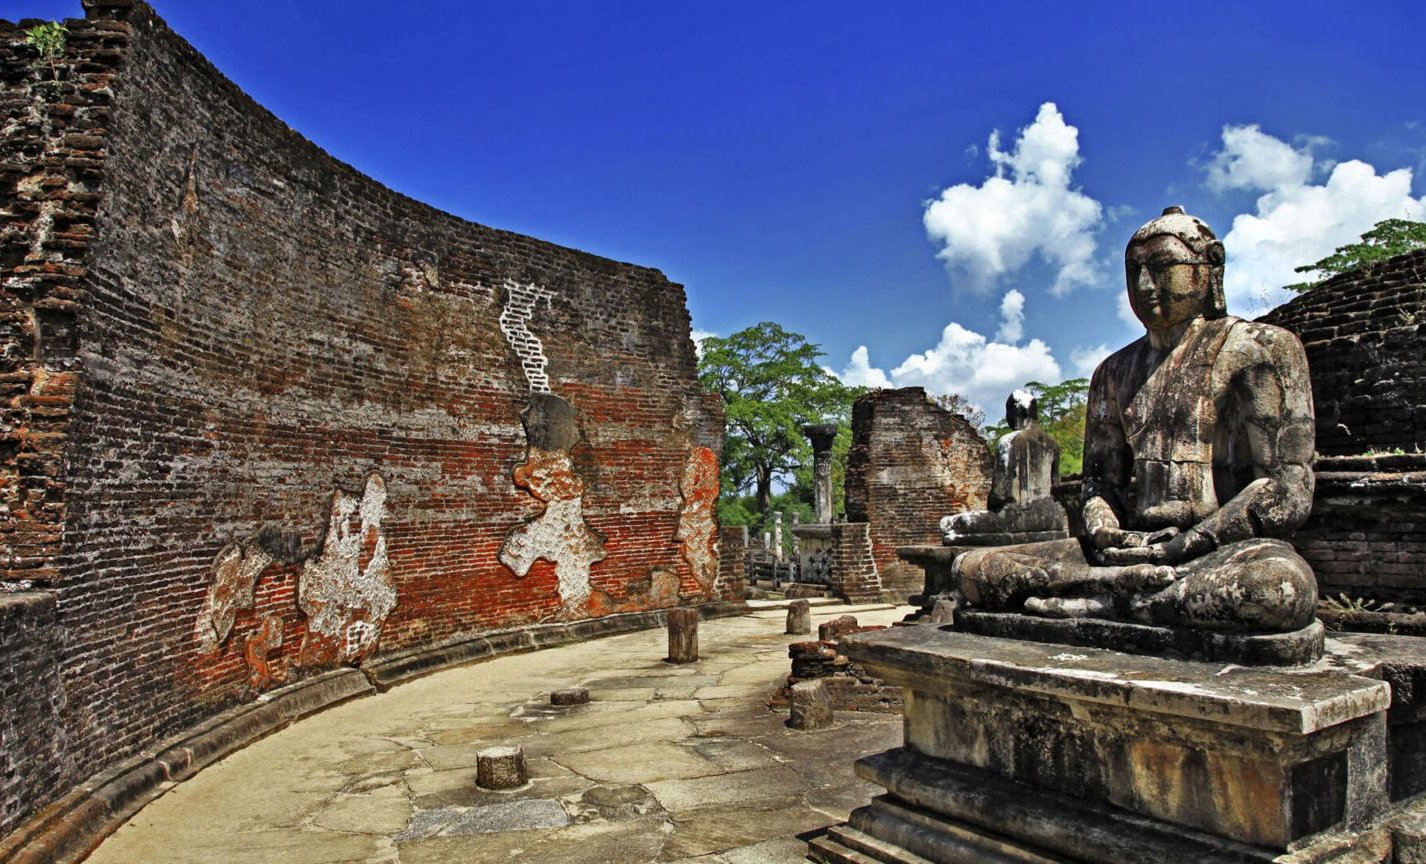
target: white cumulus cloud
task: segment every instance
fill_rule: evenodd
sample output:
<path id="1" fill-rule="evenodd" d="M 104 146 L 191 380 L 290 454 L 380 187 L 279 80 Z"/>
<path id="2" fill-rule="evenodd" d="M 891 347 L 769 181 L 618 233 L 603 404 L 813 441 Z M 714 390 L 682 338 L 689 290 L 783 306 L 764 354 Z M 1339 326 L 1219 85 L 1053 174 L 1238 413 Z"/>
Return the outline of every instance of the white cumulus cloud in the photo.
<path id="1" fill-rule="evenodd" d="M 857 348 L 840 377 L 849 385 L 880 387 L 922 386 L 932 395 L 957 393 L 988 412 L 987 416 L 999 417 L 997 410 L 1011 391 L 1029 381 L 1056 383 L 1063 379 L 1060 367 L 1043 341 L 1034 338 L 1022 347 L 993 340 L 951 321 L 944 329 L 937 345 L 923 352 L 912 354 L 888 373 L 872 365 L 865 345 Z"/>
<path id="2" fill-rule="evenodd" d="M 1239 189 L 1260 192 L 1254 212 L 1237 215 L 1223 240 L 1228 257 L 1225 284 L 1230 313 L 1252 317 L 1293 297 L 1281 286 L 1305 280 L 1294 268 L 1321 259 L 1343 245 L 1354 242 L 1377 222 L 1389 218 L 1426 219 L 1426 196 L 1416 198 L 1411 195 L 1412 169 L 1402 168 L 1381 174 L 1371 165 L 1356 159 L 1333 164 L 1314 160 L 1309 146 L 1295 147 L 1252 126 L 1226 126 L 1222 131 L 1223 148 L 1209 163 L 1207 184 L 1216 190 Z M 1313 183 L 1313 177 L 1326 173 L 1325 182 Z"/>
<path id="3" fill-rule="evenodd" d="M 1257 124 L 1238 126 L 1226 126 L 1222 131 L 1223 149 L 1216 154 L 1208 166 L 1208 187 L 1217 192 L 1233 189 L 1260 190 L 1302 185 L 1311 177 L 1313 166 L 1312 155 L 1262 131 Z"/>
<path id="4" fill-rule="evenodd" d="M 716 332 L 692 328 L 691 333 L 691 338 L 694 344 L 696 354 L 701 360 L 703 349 L 703 343 L 705 339 L 719 335 Z"/>
<path id="5" fill-rule="evenodd" d="M 1106 344 L 1102 343 L 1091 347 L 1083 347 L 1074 349 L 1071 353 L 1071 363 L 1075 377 L 1089 378 L 1099 364 L 1112 353 L 1112 349 Z"/>
<path id="6" fill-rule="evenodd" d="M 850 386 L 860 386 L 872 388 L 889 388 L 895 386 L 882 369 L 870 367 L 869 352 L 866 346 L 859 346 L 853 353 L 847 366 L 839 376 L 844 383 Z"/>
<path id="7" fill-rule="evenodd" d="M 958 184 L 943 190 L 939 198 L 927 203 L 922 219 L 929 237 L 941 246 L 938 254 L 954 278 L 976 291 L 989 290 L 999 278 L 1024 266 L 1036 255 L 1056 269 L 1051 291 L 1058 296 L 1095 279 L 1095 234 L 1104 222 L 1102 205 L 1071 185 L 1073 171 L 1081 163 L 1077 128 L 1067 124 L 1054 102 L 1045 102 L 1030 125 L 1020 130 L 1012 151 L 1001 151 L 999 131 L 991 132 L 987 152 L 995 172 L 980 185 Z"/>
<path id="8" fill-rule="evenodd" d="M 1024 313 L 1025 297 L 1019 290 L 1011 289 L 1003 296 L 1000 308 L 1001 318 L 1001 323 L 995 337 L 997 341 L 1012 344 L 1018 343 L 1023 337 Z"/>

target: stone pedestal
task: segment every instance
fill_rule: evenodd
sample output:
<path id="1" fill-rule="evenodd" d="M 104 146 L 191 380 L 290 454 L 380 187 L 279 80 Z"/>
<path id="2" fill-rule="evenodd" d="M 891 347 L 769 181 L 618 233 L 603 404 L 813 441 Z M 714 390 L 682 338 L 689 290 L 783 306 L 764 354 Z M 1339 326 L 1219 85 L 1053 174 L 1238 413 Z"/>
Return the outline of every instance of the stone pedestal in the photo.
<path id="1" fill-rule="evenodd" d="M 1099 649 L 1001 639 L 926 627 L 902 627 L 844 638 L 841 649 L 852 661 L 905 691 L 906 746 L 859 761 L 857 774 L 888 791 L 811 846 L 811 858 L 825 862 L 987 861 L 1163 862 L 1268 861 L 1309 844 L 1320 832 L 1364 828 L 1380 817 L 1388 805 L 1386 712 L 1391 690 L 1384 682 L 1320 666 L 1294 671 L 1162 659 Z"/>

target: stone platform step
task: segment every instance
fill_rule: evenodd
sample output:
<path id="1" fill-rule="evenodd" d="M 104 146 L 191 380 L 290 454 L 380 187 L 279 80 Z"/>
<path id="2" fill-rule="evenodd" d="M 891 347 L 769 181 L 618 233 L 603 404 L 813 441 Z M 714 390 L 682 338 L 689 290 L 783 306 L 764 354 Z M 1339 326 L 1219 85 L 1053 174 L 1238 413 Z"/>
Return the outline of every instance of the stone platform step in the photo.
<path id="1" fill-rule="evenodd" d="M 824 836 L 815 838 L 809 842 L 808 859 L 819 864 L 936 864 L 928 859 L 878 840 L 851 827 L 843 825 L 832 827 Z"/>

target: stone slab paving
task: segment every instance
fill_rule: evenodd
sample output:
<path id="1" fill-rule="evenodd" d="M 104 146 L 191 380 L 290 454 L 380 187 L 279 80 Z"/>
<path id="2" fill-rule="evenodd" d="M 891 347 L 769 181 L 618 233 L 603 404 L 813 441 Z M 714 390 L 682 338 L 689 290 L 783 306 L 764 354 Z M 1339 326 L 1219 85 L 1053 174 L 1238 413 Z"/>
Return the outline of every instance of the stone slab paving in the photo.
<path id="1" fill-rule="evenodd" d="M 880 790 L 851 773 L 854 759 L 901 744 L 900 716 L 840 713 L 830 728 L 805 733 L 786 728 L 787 712 L 769 710 L 765 702 L 790 671 L 786 645 L 808 637 L 784 634 L 785 610 L 773 606 L 736 618 L 700 622 L 701 660 L 688 665 L 665 664 L 666 636 L 662 630 L 628 634 L 448 670 L 324 712 L 251 745 L 168 791 L 105 841 L 88 860 L 93 864 L 267 864 L 481 864 L 485 862 L 768 864 L 803 861 L 807 845 L 796 836 L 839 822 Z M 498 792 L 476 788 L 476 752 L 507 743 L 523 746 L 531 781 L 523 788 Z M 815 605 L 814 623 L 852 613 L 865 625 L 899 621 L 911 607 Z M 592 700 L 586 705 L 551 707 L 549 692 L 575 686 L 587 688 Z"/>

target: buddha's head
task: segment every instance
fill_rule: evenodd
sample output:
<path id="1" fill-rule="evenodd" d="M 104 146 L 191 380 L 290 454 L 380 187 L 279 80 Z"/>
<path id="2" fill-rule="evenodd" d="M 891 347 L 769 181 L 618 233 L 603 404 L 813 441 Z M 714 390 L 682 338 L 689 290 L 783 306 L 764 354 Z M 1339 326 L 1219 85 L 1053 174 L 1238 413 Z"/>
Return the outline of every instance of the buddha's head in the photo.
<path id="1" fill-rule="evenodd" d="M 1128 295 L 1133 312 L 1149 331 L 1167 331 L 1196 317 L 1217 318 L 1226 315 L 1223 281 L 1225 255 L 1223 245 L 1204 222 L 1185 213 L 1181 207 L 1173 206 L 1135 232 L 1126 249 L 1125 258 Z"/>
<path id="2" fill-rule="evenodd" d="M 1022 389 L 1017 389 L 1007 398 L 1005 419 L 1008 427 L 1013 430 L 1019 430 L 1025 428 L 1030 422 L 1038 420 L 1038 407 L 1037 400 L 1029 391 Z"/>

